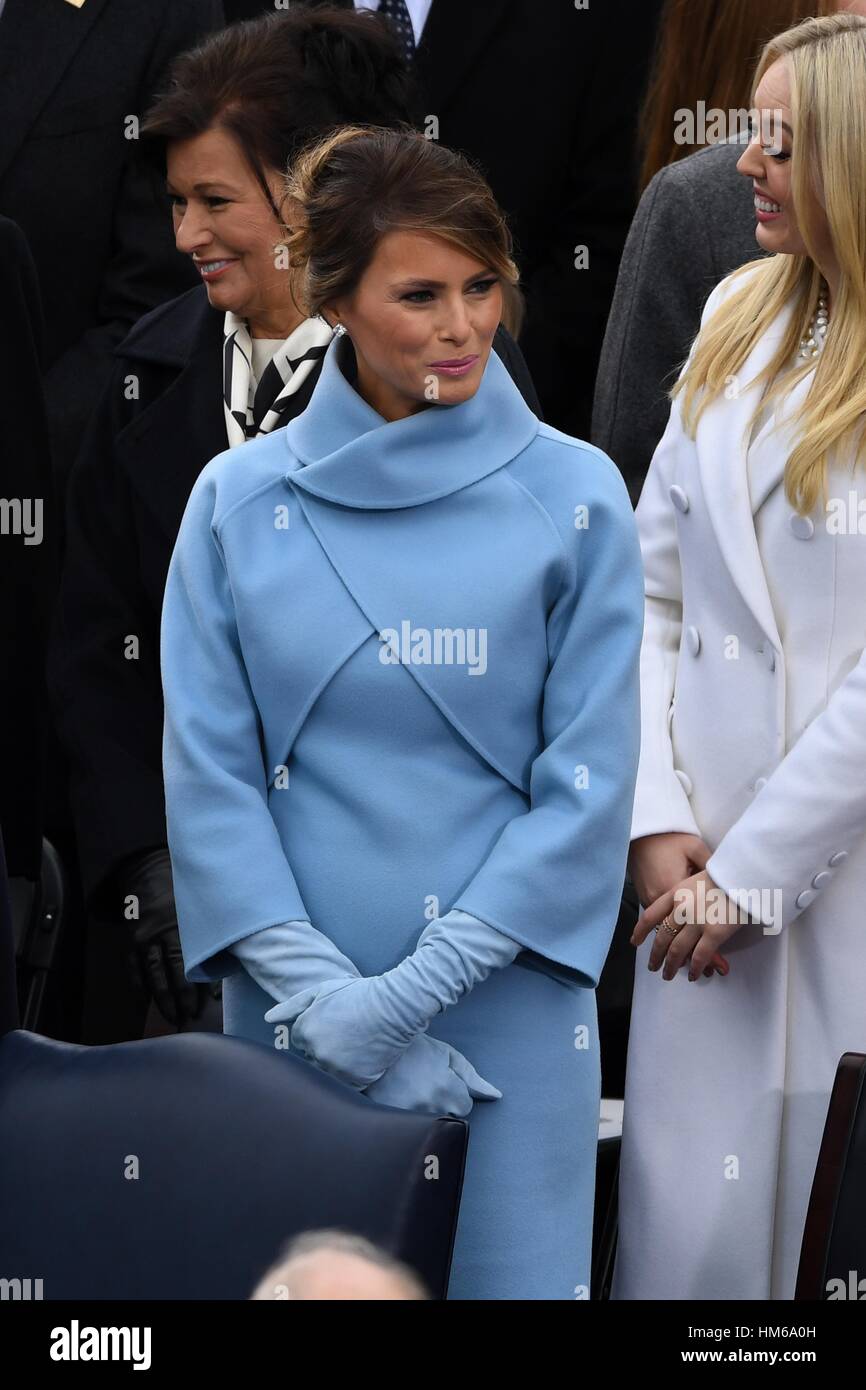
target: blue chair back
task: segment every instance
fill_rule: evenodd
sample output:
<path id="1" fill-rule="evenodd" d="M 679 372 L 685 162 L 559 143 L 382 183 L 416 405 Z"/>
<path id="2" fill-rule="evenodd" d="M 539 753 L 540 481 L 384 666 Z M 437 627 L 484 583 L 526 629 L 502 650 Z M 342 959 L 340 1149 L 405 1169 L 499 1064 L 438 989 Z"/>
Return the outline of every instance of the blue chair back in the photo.
<path id="1" fill-rule="evenodd" d="M 44 1299 L 246 1299 L 287 1239 L 306 1230 L 337 1227 L 365 1236 L 417 1270 L 435 1299 L 445 1296 L 459 1204 L 468 1135 L 467 1123 L 381 1106 L 290 1055 L 222 1034 L 191 1034 L 85 1048 L 16 1029 L 0 1039 L 0 1277 L 42 1279 Z"/>

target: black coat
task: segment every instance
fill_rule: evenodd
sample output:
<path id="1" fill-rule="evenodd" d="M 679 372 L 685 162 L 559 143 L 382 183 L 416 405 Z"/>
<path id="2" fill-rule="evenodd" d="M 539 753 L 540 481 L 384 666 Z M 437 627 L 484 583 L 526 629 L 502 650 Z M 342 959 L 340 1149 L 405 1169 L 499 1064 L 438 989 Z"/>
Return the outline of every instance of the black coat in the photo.
<path id="1" fill-rule="evenodd" d="M 106 879 L 126 856 L 166 843 L 161 751 L 163 715 L 158 655 L 160 617 L 167 570 L 186 502 L 197 476 L 210 459 L 227 448 L 222 393 L 223 315 L 211 309 L 203 285 L 144 317 L 120 348 L 109 385 L 95 414 L 70 479 L 67 497 L 67 542 L 58 618 L 51 645 L 50 672 L 57 721 L 70 759 L 70 786 L 84 885 L 95 907 Z M 494 344 L 531 408 L 541 411 L 519 348 L 501 328 Z M 295 415 L 306 406 L 318 376 L 316 369 L 292 398 Z"/>
<path id="2" fill-rule="evenodd" d="M 7 0 L 0 22 L 0 212 L 17 221 L 27 237 L 38 271 L 45 317 L 46 396 L 55 462 L 62 481 L 74 459 L 86 423 L 109 376 L 112 352 L 140 316 L 193 284 L 189 261 L 175 251 L 168 207 L 155 182 L 133 158 L 134 142 L 126 137 L 129 116 L 141 117 L 173 57 L 223 23 L 221 0 L 88 0 L 79 7 L 61 0 Z"/>
<path id="3" fill-rule="evenodd" d="M 43 753 L 45 733 L 44 649 L 56 575 L 56 521 L 40 368 L 41 317 L 36 272 L 23 235 L 15 224 L 0 216 L 0 299 L 4 326 L 0 339 L 0 415 L 3 421 L 2 498 L 42 502 L 42 543 L 25 545 L 23 534 L 0 534 L 0 823 L 9 875 L 37 879 L 39 874 L 43 815 Z"/>

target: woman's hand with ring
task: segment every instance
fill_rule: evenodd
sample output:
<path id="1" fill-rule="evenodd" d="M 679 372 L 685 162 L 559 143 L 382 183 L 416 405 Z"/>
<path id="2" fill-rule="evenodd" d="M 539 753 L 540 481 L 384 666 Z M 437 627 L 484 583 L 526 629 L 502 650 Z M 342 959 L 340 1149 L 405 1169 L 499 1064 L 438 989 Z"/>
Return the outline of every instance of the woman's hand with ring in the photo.
<path id="1" fill-rule="evenodd" d="M 662 895 L 641 913 L 631 937 L 631 944 L 640 946 L 652 930 L 657 932 L 648 963 L 649 970 L 657 970 L 663 966 L 663 979 L 672 980 L 683 965 L 689 962 L 689 980 L 696 980 L 702 974 L 710 977 L 714 971 L 726 976 L 729 969 L 728 962 L 719 952 L 720 946 L 739 929 L 739 911 L 712 880 L 706 870 L 701 870 Z M 705 902 L 714 901 L 714 916 L 722 917 L 722 921 L 709 924 L 699 919 L 706 914 L 696 911 L 697 901 Z M 684 908 L 692 908 L 685 913 L 686 922 L 680 923 Z M 670 919 L 672 930 L 665 925 L 665 919 Z M 723 905 L 719 904 L 719 894 L 723 900 Z"/>

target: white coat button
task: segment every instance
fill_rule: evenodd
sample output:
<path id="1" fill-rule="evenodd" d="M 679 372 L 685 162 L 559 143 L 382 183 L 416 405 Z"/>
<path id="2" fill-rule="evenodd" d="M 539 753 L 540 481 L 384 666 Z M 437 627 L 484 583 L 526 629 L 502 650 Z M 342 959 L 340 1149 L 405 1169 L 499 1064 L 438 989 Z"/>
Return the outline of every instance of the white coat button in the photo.
<path id="1" fill-rule="evenodd" d="M 699 653 L 701 646 L 701 641 L 700 634 L 697 628 L 693 626 L 688 626 L 686 633 L 686 639 L 688 648 L 691 654 L 696 657 Z"/>
<path id="2" fill-rule="evenodd" d="M 793 513 L 789 519 L 790 528 L 794 536 L 802 540 L 808 540 L 814 535 L 814 524 L 810 517 L 801 515 L 797 513 Z"/>
<path id="3" fill-rule="evenodd" d="M 687 796 L 691 795 L 693 789 L 693 785 L 691 780 L 685 772 L 675 768 L 675 775 L 679 780 Z"/>
<path id="4" fill-rule="evenodd" d="M 683 514 L 687 513 L 689 509 L 689 501 L 688 497 L 682 488 L 673 483 L 669 489 L 669 495 L 675 507 Z"/>
<path id="5" fill-rule="evenodd" d="M 843 863 L 848 858 L 848 852 L 844 851 L 839 851 L 832 855 L 828 862 L 829 867 L 834 868 Z"/>
<path id="6" fill-rule="evenodd" d="M 760 792 L 767 783 L 768 778 L 760 777 L 754 782 L 753 789 L 755 793 Z"/>
<path id="7" fill-rule="evenodd" d="M 832 880 L 833 876 L 829 871 L 825 870 L 815 875 L 812 880 L 812 887 L 817 890 L 820 890 L 827 886 Z"/>
<path id="8" fill-rule="evenodd" d="M 776 660 L 775 651 L 770 643 L 764 643 L 757 649 L 763 657 L 770 672 L 775 671 Z"/>
<path id="9" fill-rule="evenodd" d="M 809 906 L 817 896 L 817 892 L 812 888 L 802 891 L 795 900 L 795 904 L 798 909 L 803 909 Z"/>

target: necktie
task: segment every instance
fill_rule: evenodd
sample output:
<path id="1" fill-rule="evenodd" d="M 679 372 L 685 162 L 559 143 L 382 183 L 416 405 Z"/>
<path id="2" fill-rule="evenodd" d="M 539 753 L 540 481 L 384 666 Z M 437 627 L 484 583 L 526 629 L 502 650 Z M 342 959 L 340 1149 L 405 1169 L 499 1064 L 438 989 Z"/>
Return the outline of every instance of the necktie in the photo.
<path id="1" fill-rule="evenodd" d="M 415 51 L 415 42 L 412 24 L 405 0 L 380 0 L 379 13 L 386 17 L 402 46 L 405 58 L 410 64 L 414 57 Z"/>

